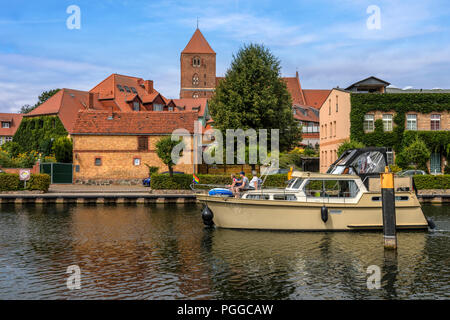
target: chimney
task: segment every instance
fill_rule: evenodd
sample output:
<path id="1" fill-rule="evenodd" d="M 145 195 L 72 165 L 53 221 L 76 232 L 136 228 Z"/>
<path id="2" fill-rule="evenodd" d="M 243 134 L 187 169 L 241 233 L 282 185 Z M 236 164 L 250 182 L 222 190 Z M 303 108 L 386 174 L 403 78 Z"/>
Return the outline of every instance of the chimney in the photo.
<path id="1" fill-rule="evenodd" d="M 93 109 L 94 107 L 94 93 L 90 92 L 89 93 L 88 108 L 89 109 Z"/>
<path id="2" fill-rule="evenodd" d="M 145 80 L 144 83 L 144 87 L 147 94 L 149 94 L 153 93 L 153 81 L 151 80 Z"/>

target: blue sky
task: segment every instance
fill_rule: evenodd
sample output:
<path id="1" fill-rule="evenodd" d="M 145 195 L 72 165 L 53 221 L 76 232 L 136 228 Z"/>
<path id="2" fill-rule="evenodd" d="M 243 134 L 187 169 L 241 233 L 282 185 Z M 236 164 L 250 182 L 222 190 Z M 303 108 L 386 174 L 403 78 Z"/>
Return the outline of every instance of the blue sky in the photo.
<path id="1" fill-rule="evenodd" d="M 16 112 L 23 104 L 34 104 L 40 92 L 54 88 L 68 88 L 88 90 L 113 72 L 155 80 L 155 87 L 166 97 L 177 98 L 179 94 L 179 55 L 195 30 L 198 16 L 201 30 L 217 54 L 217 75 L 224 75 L 233 55 L 245 42 L 264 43 L 281 59 L 283 76 L 293 76 L 299 71 L 303 87 L 313 89 L 344 87 L 370 75 L 379 77 L 400 88 L 410 86 L 417 88 L 450 88 L 450 6 L 447 0 L 407 1 L 385 0 L 303 0 L 259 0 L 185 1 L 157 0 L 35 1 L 1 1 L 0 21 L 0 112 Z M 81 10 L 81 30 L 71 30 L 66 27 L 66 20 L 71 15 L 65 12 L 69 5 L 78 5 Z M 366 11 L 371 4 L 380 7 L 381 29 L 369 30 L 365 24 L 370 15 Z"/>

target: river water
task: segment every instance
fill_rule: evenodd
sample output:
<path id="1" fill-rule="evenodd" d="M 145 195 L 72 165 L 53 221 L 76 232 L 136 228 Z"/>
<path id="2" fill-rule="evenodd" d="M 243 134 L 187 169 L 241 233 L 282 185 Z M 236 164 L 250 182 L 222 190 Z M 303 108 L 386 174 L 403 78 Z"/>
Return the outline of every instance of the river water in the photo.
<path id="1" fill-rule="evenodd" d="M 450 299 L 450 206 L 424 206 L 425 215 L 433 218 L 437 226 L 435 232 L 399 232 L 398 237 L 398 249 L 396 254 L 383 249 L 382 232 L 281 232 L 205 229 L 202 223 L 199 205 L 93 205 L 22 205 L 21 206 L 1 205 L 0 210 L 0 299 Z M 381 269 L 381 288 L 367 289 L 367 268 L 373 264 Z M 67 286 L 67 267 L 77 265 L 80 269 L 81 289 L 69 290 Z"/>

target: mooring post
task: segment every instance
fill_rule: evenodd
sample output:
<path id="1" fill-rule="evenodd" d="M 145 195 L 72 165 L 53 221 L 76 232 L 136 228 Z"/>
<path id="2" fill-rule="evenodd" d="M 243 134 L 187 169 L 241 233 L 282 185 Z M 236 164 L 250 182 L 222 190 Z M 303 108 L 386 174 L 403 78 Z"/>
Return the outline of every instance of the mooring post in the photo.
<path id="1" fill-rule="evenodd" d="M 385 167 L 385 173 L 381 173 L 381 183 L 382 205 L 383 221 L 384 243 L 384 247 L 387 249 L 397 249 L 396 224 L 395 202 L 394 179 L 394 174 L 390 172 L 389 167 Z"/>

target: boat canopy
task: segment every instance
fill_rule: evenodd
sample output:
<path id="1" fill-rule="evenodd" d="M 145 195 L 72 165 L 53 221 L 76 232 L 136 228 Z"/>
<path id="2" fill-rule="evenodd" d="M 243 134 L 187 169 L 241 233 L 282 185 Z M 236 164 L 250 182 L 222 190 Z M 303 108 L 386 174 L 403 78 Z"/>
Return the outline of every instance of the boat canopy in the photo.
<path id="1" fill-rule="evenodd" d="M 359 179 L 359 176 L 355 175 L 351 175 L 347 174 L 343 175 L 339 175 L 338 177 L 334 174 L 321 173 L 309 172 L 294 171 L 292 174 L 292 178 L 313 179 L 319 179 L 344 180 L 351 179 L 349 180 L 355 179 Z"/>

